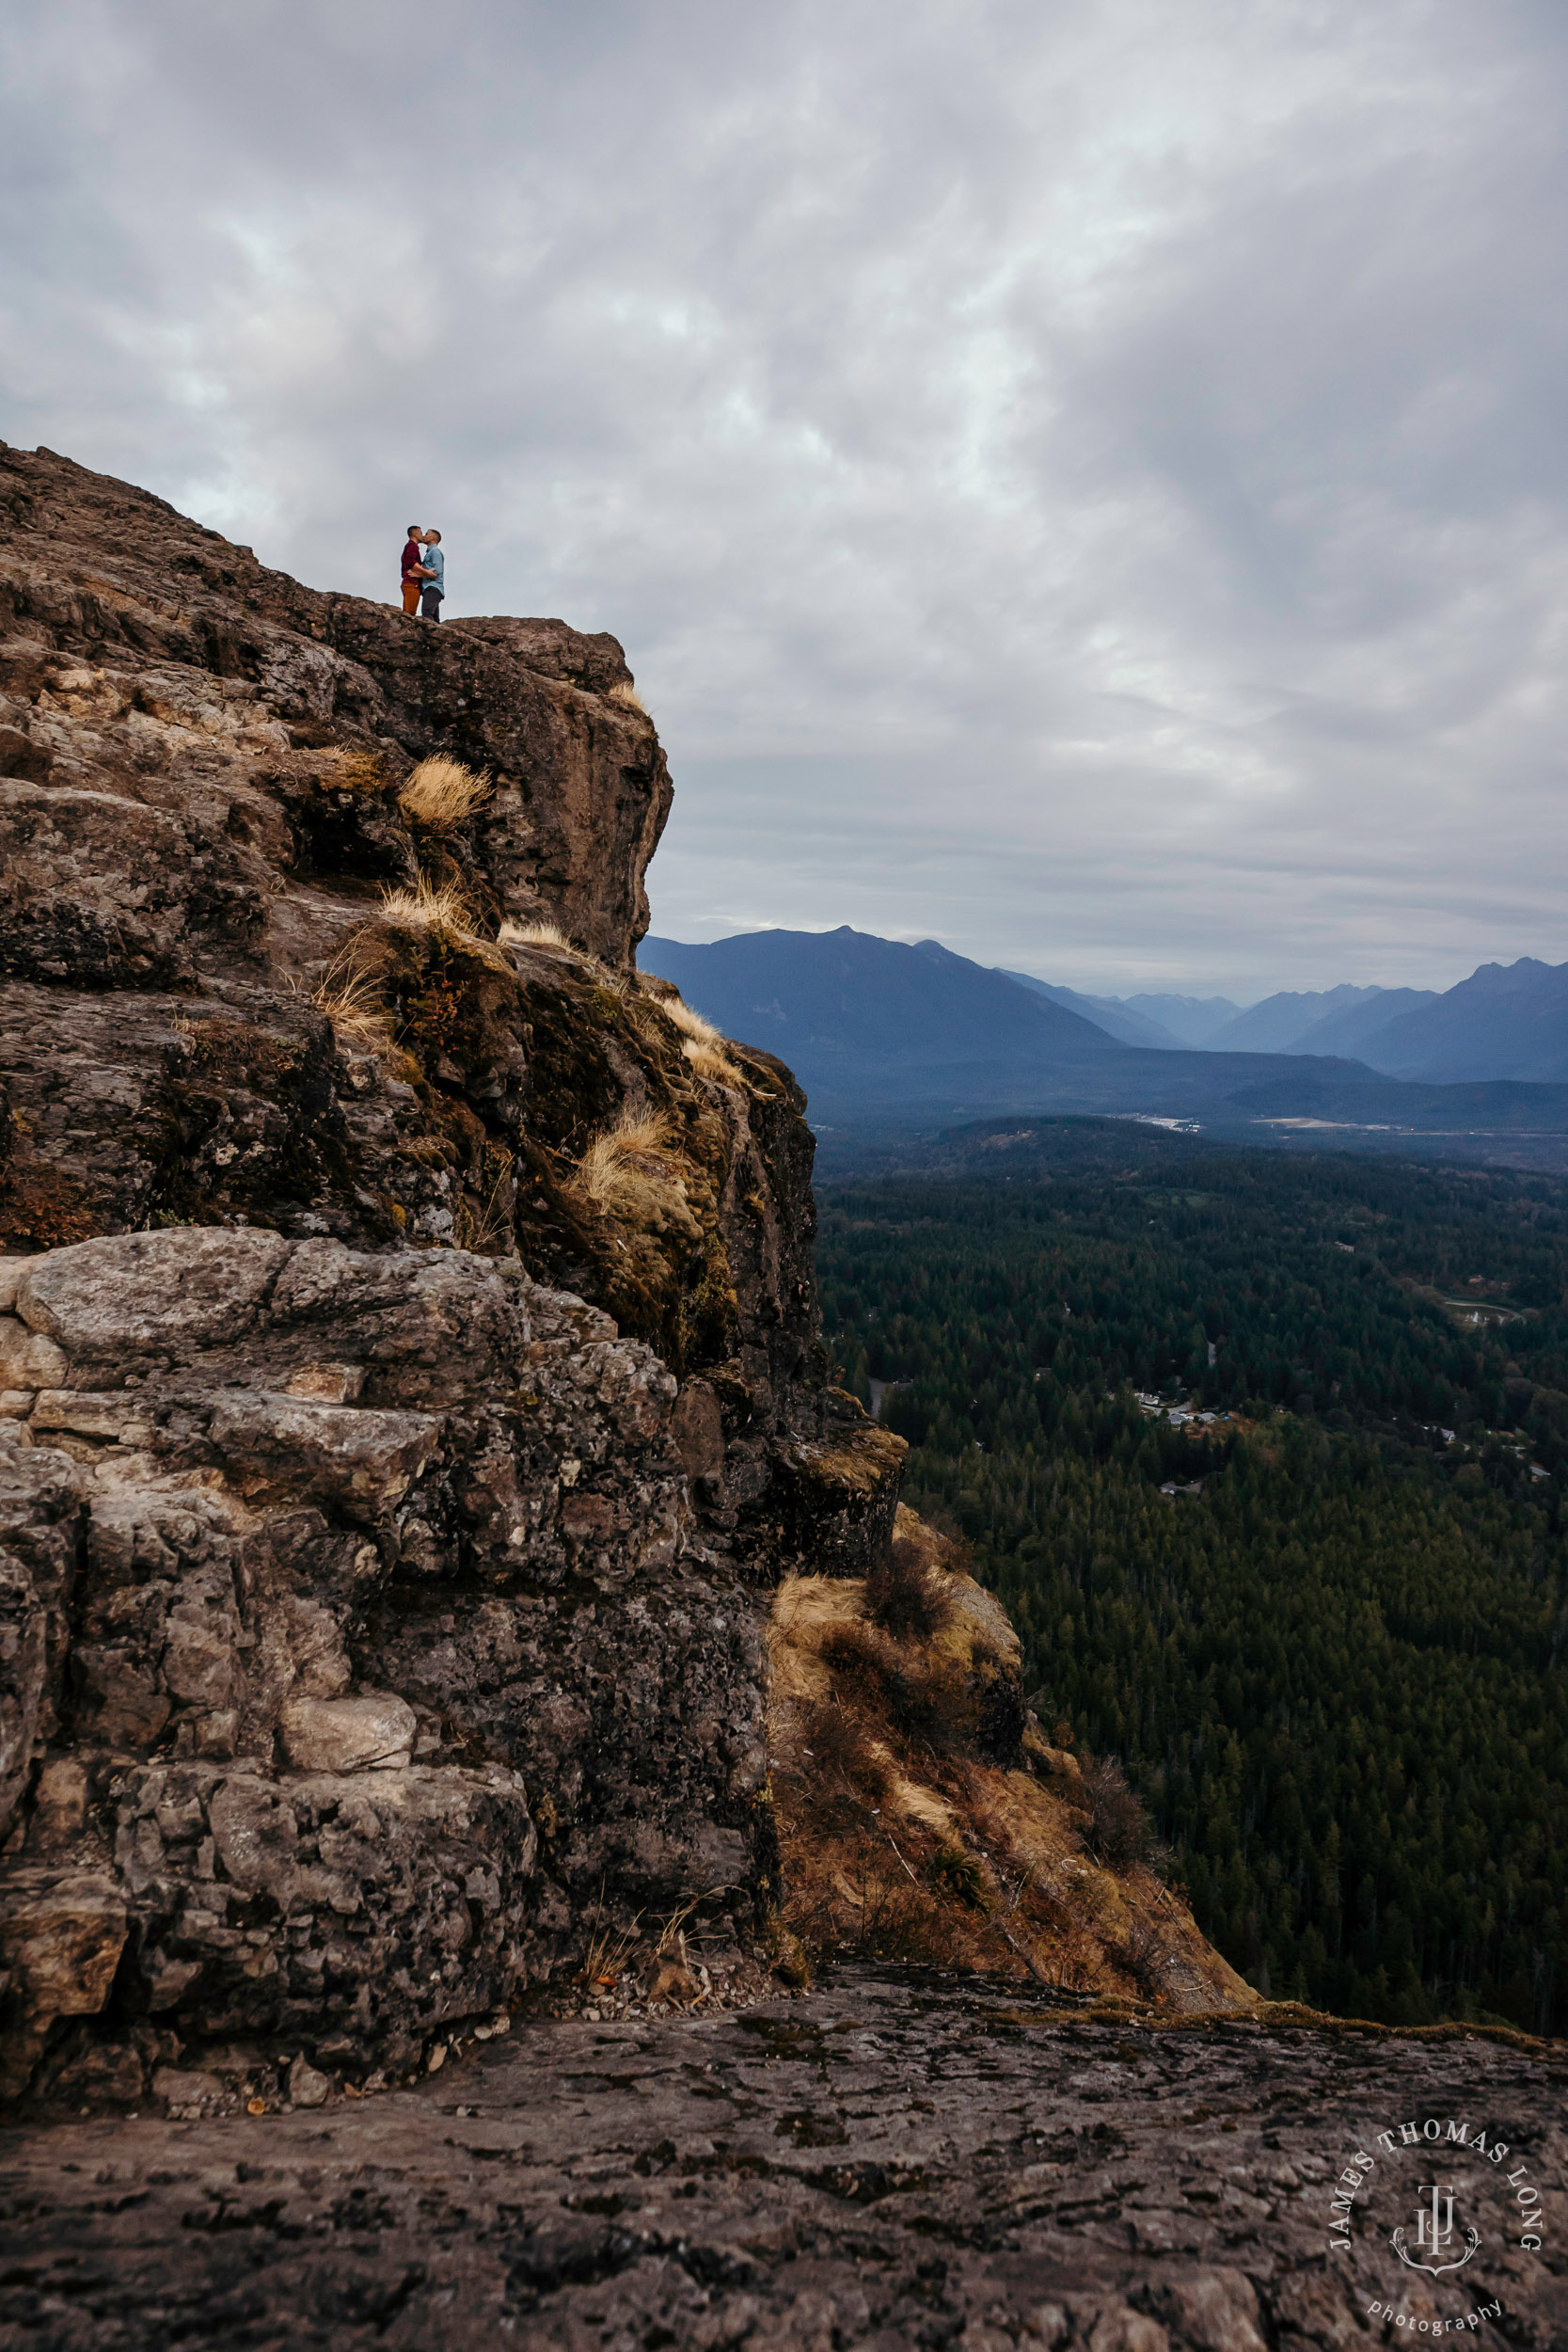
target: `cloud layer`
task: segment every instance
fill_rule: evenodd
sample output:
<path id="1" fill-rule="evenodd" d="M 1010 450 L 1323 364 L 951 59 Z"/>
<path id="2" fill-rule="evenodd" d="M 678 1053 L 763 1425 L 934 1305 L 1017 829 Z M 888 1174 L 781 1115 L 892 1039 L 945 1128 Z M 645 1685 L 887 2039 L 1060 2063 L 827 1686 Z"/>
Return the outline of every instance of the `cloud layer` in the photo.
<path id="1" fill-rule="evenodd" d="M 653 875 L 656 926 L 680 936 L 847 921 L 1100 989 L 1173 981 L 1242 993 L 1345 979 L 1446 985 L 1485 957 L 1568 957 L 1561 798 L 1568 553 L 1562 308 L 1567 18 L 1544 0 L 781 0 L 765 11 L 711 0 L 458 0 L 443 13 L 402 0 L 57 1 L 0 35 L 0 182 L 13 234 L 0 262 L 0 432 L 140 481 L 313 582 L 389 596 L 404 522 L 441 524 L 455 611 L 554 612 L 621 636 L 672 755 L 677 810 Z"/>

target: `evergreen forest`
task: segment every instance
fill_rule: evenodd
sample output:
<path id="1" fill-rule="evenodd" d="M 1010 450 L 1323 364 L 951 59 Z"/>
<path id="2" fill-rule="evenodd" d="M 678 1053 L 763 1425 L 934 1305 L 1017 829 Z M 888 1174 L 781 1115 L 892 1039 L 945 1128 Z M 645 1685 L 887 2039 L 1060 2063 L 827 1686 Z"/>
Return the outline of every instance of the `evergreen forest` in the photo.
<path id="1" fill-rule="evenodd" d="M 1392 2023 L 1491 2018 L 1542 2033 L 1568 2029 L 1568 1185 L 1557 1177 L 1233 1148 L 1117 1120 L 1039 1119 L 961 1130 L 876 1172 L 819 1186 L 818 1276 L 841 1378 L 911 1443 L 906 1499 L 970 1547 L 974 1572 L 1005 1598 L 1024 1643 L 1026 1686 L 1042 1724 L 1122 1763 L 1204 1931 L 1263 1994 Z"/>

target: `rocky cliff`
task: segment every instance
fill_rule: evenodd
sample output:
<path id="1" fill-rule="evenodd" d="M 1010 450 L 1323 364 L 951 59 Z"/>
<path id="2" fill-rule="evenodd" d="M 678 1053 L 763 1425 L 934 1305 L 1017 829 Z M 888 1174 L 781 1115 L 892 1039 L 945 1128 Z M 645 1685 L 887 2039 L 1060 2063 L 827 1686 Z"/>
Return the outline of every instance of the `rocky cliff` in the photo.
<path id="1" fill-rule="evenodd" d="M 782 1578 L 862 1578 L 887 1551 L 902 1448 L 828 1379 L 812 1286 L 811 1137 L 788 1071 L 716 1035 L 633 961 L 648 918 L 642 880 L 671 803 L 665 760 L 616 643 L 549 621 L 468 620 L 434 628 L 366 600 L 312 593 L 147 495 L 50 454 L 0 449 L 0 2086 L 37 2103 L 135 2102 L 181 2069 L 235 2095 L 291 2063 L 349 2087 L 430 2062 L 452 2039 L 656 1920 L 703 1919 L 712 1973 L 744 1973 L 778 1910 L 778 1828 L 767 1778 L 765 1616 Z"/>

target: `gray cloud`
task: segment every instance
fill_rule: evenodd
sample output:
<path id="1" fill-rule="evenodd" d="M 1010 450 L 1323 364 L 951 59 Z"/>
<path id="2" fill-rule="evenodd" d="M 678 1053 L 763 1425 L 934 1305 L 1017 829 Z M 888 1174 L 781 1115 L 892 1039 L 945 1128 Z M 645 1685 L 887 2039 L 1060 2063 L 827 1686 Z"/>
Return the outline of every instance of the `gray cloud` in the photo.
<path id="1" fill-rule="evenodd" d="M 1562 281 L 1566 22 L 1550 6 L 1462 0 L 1100 0 L 1100 5 L 790 0 L 764 12 L 705 0 L 467 0 L 441 13 L 399 0 L 56 2 L 0 34 L 0 185 L 12 234 L 0 265 L 0 432 L 135 478 L 315 583 L 388 596 L 402 526 L 417 515 L 445 531 L 455 611 L 552 611 L 621 635 L 671 751 L 678 804 L 653 877 L 656 924 L 683 936 L 849 921 L 1097 987 L 1177 980 L 1244 991 L 1350 978 L 1445 985 L 1485 956 L 1568 956 L 1560 803 L 1568 582 Z"/>

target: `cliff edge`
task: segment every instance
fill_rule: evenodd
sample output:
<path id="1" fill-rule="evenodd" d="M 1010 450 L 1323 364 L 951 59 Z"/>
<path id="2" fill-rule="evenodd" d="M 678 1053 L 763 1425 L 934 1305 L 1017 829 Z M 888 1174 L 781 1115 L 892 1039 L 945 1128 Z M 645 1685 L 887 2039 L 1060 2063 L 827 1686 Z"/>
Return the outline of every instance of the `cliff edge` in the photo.
<path id="1" fill-rule="evenodd" d="M 672 1921 L 702 1921 L 706 1957 L 681 1983 L 755 1982 L 780 1912 L 779 1812 L 768 1781 L 769 1597 L 790 1578 L 864 1579 L 888 1553 L 903 1448 L 831 1383 L 817 1331 L 805 1100 L 782 1064 L 720 1038 L 633 959 L 647 922 L 644 874 L 671 805 L 666 760 L 614 640 L 506 617 L 427 627 L 386 606 L 308 591 L 150 496 L 50 453 L 0 451 L 0 2091 L 47 2106 L 312 2096 L 437 2062 L 452 2041 Z"/>

